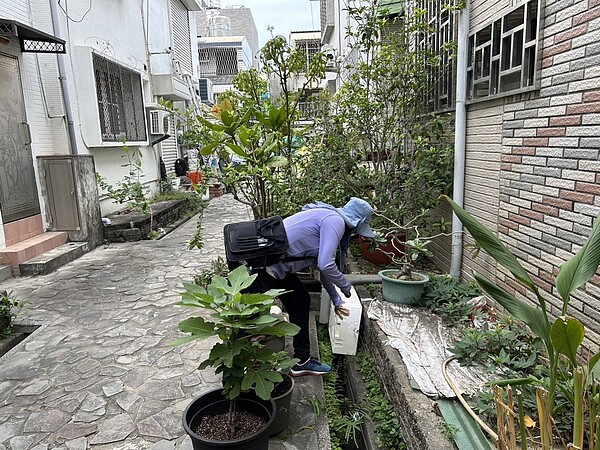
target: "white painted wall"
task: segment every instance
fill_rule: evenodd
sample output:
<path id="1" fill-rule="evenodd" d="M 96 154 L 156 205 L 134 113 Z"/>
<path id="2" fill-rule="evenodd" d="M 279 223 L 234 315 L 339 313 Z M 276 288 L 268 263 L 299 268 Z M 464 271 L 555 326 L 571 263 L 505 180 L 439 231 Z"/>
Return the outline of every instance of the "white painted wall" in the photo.
<path id="1" fill-rule="evenodd" d="M 16 37 L 7 44 L 0 44 L 0 52 L 18 58 L 27 120 L 29 124 L 32 138 L 31 149 L 34 161 L 34 168 L 36 175 L 38 196 L 40 200 L 41 214 L 44 221 L 46 207 L 42 197 L 36 158 L 40 156 L 68 154 L 70 150 L 62 99 L 62 91 L 59 84 L 57 58 L 56 54 L 21 53 L 19 41 Z M 50 6 L 49 1 L 34 1 L 30 4 L 28 0 L 12 0 L 8 1 L 0 1 L 0 17 L 14 20 L 49 34 L 54 35 L 50 13 Z M 0 214 L 0 248 L 5 247 L 5 238 L 2 226 L 2 219 Z M 44 228 L 48 225 L 45 221 Z"/>

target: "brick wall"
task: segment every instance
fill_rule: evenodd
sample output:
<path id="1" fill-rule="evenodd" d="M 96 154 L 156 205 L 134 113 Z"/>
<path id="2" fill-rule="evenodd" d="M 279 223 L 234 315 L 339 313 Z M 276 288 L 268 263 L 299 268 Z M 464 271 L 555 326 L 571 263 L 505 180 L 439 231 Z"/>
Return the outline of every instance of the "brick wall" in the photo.
<path id="1" fill-rule="evenodd" d="M 498 233 L 545 292 L 553 314 L 559 314 L 562 303 L 554 289 L 554 280 L 561 264 L 572 257 L 589 236 L 593 221 L 600 211 L 600 0 L 547 0 L 543 16 L 541 48 L 542 52 L 540 90 L 533 95 L 508 97 L 503 100 L 502 129 L 502 147 L 499 176 Z M 596 276 L 587 286 L 572 297 L 569 313 L 583 321 L 587 329 L 586 335 L 592 347 L 600 345 L 600 319 L 597 314 L 600 303 L 600 277 Z M 524 299 L 525 291 L 499 268 L 498 278 L 505 288 Z M 468 192 L 476 190 L 472 180 L 467 177 Z M 469 111 L 469 128 L 474 125 Z M 474 214 L 486 219 L 479 211 Z M 475 151 L 468 147 L 468 155 Z"/>

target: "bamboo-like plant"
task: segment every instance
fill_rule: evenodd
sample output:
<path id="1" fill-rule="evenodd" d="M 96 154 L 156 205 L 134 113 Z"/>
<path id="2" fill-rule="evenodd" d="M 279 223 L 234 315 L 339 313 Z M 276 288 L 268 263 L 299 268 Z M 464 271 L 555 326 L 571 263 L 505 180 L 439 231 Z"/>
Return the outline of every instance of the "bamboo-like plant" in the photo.
<path id="1" fill-rule="evenodd" d="M 493 282 L 478 274 L 474 275 L 477 282 L 482 289 L 516 318 L 524 322 L 544 343 L 550 363 L 550 383 L 547 403 L 550 415 L 554 412 L 554 398 L 557 382 L 557 370 L 561 355 L 566 358 L 571 368 L 575 389 L 573 397 L 574 415 L 573 448 L 583 449 L 584 435 L 584 418 L 585 402 L 594 403 L 597 401 L 589 395 L 590 390 L 595 391 L 594 384 L 600 374 L 600 365 L 596 364 L 600 358 L 600 353 L 596 354 L 585 364 L 579 364 L 578 353 L 584 340 L 585 328 L 578 319 L 567 315 L 571 295 L 594 275 L 600 264 L 600 215 L 596 220 L 590 236 L 587 241 L 573 257 L 562 265 L 555 281 L 556 288 L 563 301 L 561 316 L 552 321 L 548 313 L 545 299 L 539 289 L 514 255 L 510 253 L 498 237 L 452 200 L 446 197 L 454 212 L 478 244 L 483 249 L 499 264 L 505 268 L 524 286 L 534 295 L 538 303 L 536 307 L 524 301 L 519 300 Z M 594 441 L 595 431 L 595 416 L 590 421 L 590 432 L 587 439 Z"/>

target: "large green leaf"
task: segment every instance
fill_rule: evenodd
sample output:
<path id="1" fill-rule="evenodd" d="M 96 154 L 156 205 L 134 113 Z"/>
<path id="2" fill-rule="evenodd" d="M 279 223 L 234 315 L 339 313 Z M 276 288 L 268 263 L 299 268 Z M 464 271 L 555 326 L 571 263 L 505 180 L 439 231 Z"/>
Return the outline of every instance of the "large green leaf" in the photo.
<path id="1" fill-rule="evenodd" d="M 288 159 L 284 156 L 274 156 L 270 158 L 269 158 L 266 164 L 267 167 L 278 168 L 284 167 L 288 165 Z"/>
<path id="2" fill-rule="evenodd" d="M 224 131 L 227 128 L 223 126 L 213 122 L 211 122 L 202 117 L 198 115 L 197 118 L 202 124 L 212 130 L 220 132 Z"/>
<path id="3" fill-rule="evenodd" d="M 186 319 L 179 322 L 179 328 L 182 332 L 189 333 L 193 335 L 198 339 L 200 339 L 215 336 L 214 324 L 210 322 L 206 322 L 202 317 L 194 317 L 192 318 Z"/>
<path id="4" fill-rule="evenodd" d="M 232 294 L 241 292 L 244 289 L 250 286 L 256 278 L 258 274 L 250 274 L 245 266 L 240 266 L 235 269 L 228 274 L 228 279 L 231 284 L 233 290 Z"/>
<path id="5" fill-rule="evenodd" d="M 580 321 L 572 317 L 565 316 L 561 316 L 553 323 L 550 332 L 550 336 L 552 344 L 557 352 L 568 357 L 571 362 L 574 366 L 577 365 L 577 352 L 584 338 L 585 331 L 583 326 Z"/>
<path id="6" fill-rule="evenodd" d="M 550 325 L 542 310 L 535 308 L 524 302 L 519 300 L 482 276 L 475 274 L 476 281 L 484 291 L 506 309 L 511 315 L 527 324 L 533 333 L 544 341 L 548 347 L 551 345 L 550 338 Z"/>
<path id="7" fill-rule="evenodd" d="M 301 330 L 297 325 L 286 322 L 279 322 L 274 326 L 270 326 L 261 328 L 260 333 L 265 335 L 281 337 L 284 336 L 294 336 Z"/>
<path id="8" fill-rule="evenodd" d="M 588 366 L 588 368 L 590 376 L 590 382 L 596 381 L 600 380 L 600 364 L 597 363 L 600 359 L 600 353 L 596 353 L 590 360 Z"/>
<path id="9" fill-rule="evenodd" d="M 510 253 L 496 235 L 492 233 L 489 229 L 479 222 L 465 210 L 448 197 L 445 197 L 448 202 L 454 210 L 454 212 L 476 241 L 496 262 L 504 267 L 512 273 L 515 278 L 528 287 L 537 294 L 538 289 L 525 270 L 519 263 L 514 255 Z"/>
<path id="10" fill-rule="evenodd" d="M 231 142 L 229 142 L 225 144 L 237 155 L 245 159 L 249 158 L 248 152 L 247 154 L 242 147 Z"/>
<path id="11" fill-rule="evenodd" d="M 556 279 L 556 287 L 563 300 L 563 309 L 562 313 L 566 314 L 567 307 L 570 299 L 570 294 L 580 287 L 584 285 L 596 272 L 600 263 L 600 216 L 598 216 L 590 236 L 586 243 L 577 253 L 573 258 L 563 264 Z"/>

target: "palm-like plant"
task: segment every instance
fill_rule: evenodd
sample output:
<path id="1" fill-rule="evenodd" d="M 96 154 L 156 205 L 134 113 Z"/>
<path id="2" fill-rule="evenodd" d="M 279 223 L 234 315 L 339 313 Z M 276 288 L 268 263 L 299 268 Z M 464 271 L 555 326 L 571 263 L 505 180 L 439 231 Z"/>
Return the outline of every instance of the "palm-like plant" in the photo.
<path id="1" fill-rule="evenodd" d="M 597 218 L 589 239 L 573 258 L 563 264 L 555 280 L 556 288 L 563 301 L 561 316 L 552 321 L 548 313 L 546 301 L 542 294 L 525 269 L 521 266 L 516 258 L 493 233 L 452 200 L 446 198 L 457 216 L 479 245 L 499 264 L 509 271 L 515 278 L 533 294 L 538 304 L 534 306 L 516 298 L 493 282 L 478 274 L 474 275 L 477 282 L 482 289 L 516 318 L 524 322 L 544 343 L 550 364 L 550 381 L 548 403 L 551 415 L 554 408 L 554 398 L 557 382 L 557 372 L 560 356 L 565 356 L 572 369 L 575 392 L 573 397 L 575 420 L 573 435 L 574 448 L 583 448 L 584 434 L 584 404 L 587 398 L 594 405 L 598 402 L 589 395 L 590 387 L 600 375 L 600 365 L 596 364 L 600 357 L 600 353 L 596 354 L 584 365 L 580 365 L 577 354 L 584 340 L 585 328 L 579 320 L 567 315 L 571 295 L 595 274 L 600 264 L 600 217 Z M 590 439 L 594 440 L 595 416 L 590 422 Z M 550 439 L 546 437 L 546 442 L 551 445 Z"/>

